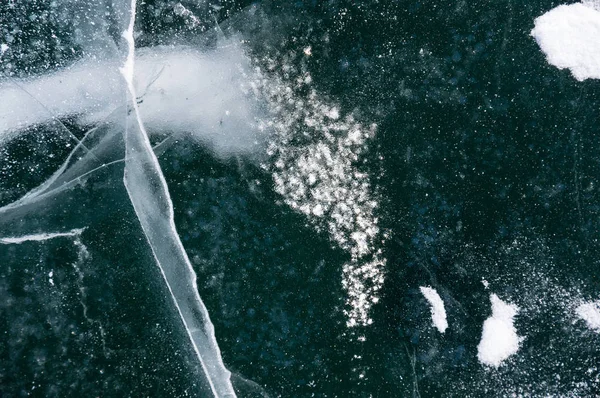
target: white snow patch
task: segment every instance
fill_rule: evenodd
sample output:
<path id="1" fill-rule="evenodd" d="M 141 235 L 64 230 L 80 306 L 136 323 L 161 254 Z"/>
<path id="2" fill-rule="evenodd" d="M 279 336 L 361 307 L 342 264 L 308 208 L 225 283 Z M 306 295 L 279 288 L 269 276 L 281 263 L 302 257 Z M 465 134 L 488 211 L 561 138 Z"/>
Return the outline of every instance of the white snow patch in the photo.
<path id="1" fill-rule="evenodd" d="M 420 291 L 430 304 L 431 308 L 431 316 L 433 324 L 441 333 L 444 333 L 448 326 L 447 318 L 445 309 L 444 304 L 441 298 L 435 289 L 428 287 L 420 287 Z"/>
<path id="2" fill-rule="evenodd" d="M 600 78 L 600 25 L 600 11 L 594 7 L 594 3 L 587 2 L 567 5 L 561 5 L 549 11 L 536 19 L 534 28 L 531 33 L 546 56 L 549 63 L 561 69 L 568 68 L 576 79 L 580 81 L 590 78 Z"/>
<path id="3" fill-rule="evenodd" d="M 9 46 L 7 44 L 3 43 L 1 44 L 0 45 L 0 55 L 4 54 L 9 48 Z"/>
<path id="4" fill-rule="evenodd" d="M 580 319 L 585 321 L 588 327 L 598 333 L 600 333 L 600 300 L 596 301 L 583 303 L 576 308 L 576 314 Z"/>
<path id="5" fill-rule="evenodd" d="M 494 367 L 499 367 L 503 361 L 518 351 L 522 338 L 518 336 L 515 328 L 513 324 L 514 316 L 517 315 L 519 308 L 515 305 L 504 302 L 495 294 L 491 294 L 490 298 L 492 306 L 492 315 L 484 322 L 483 327 L 482 337 L 478 347 L 478 359 L 482 364 Z"/>

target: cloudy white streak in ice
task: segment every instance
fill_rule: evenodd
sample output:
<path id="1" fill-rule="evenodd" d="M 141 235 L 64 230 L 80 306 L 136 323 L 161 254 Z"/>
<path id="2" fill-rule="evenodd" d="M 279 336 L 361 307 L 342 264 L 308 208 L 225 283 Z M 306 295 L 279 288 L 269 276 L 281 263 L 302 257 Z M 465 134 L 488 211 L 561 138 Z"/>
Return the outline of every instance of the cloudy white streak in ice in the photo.
<path id="1" fill-rule="evenodd" d="M 600 333 L 600 301 L 593 301 L 580 304 L 576 309 L 576 314 L 581 320 L 585 321 L 588 327 L 598 333 Z"/>
<path id="2" fill-rule="evenodd" d="M 17 86 L 10 81 L 0 82 L 0 144 L 10 138 L 18 131 L 37 124 L 47 123 L 56 118 L 82 114 L 90 114 L 92 122 L 101 120 L 102 116 L 118 106 L 118 100 L 123 96 L 119 93 L 122 88 L 122 84 L 117 70 L 118 62 L 105 61 L 99 64 L 89 61 L 82 61 L 70 67 L 46 76 L 20 81 Z"/>
<path id="3" fill-rule="evenodd" d="M 444 333 L 448 326 L 447 318 L 444 303 L 439 295 L 436 290 L 430 287 L 420 287 L 420 291 L 430 304 L 431 308 L 431 316 L 433 324 L 441 333 Z"/>
<path id="4" fill-rule="evenodd" d="M 576 79 L 580 81 L 590 78 L 600 78 L 600 19 L 600 11 L 594 8 L 594 3 L 588 2 L 584 4 L 580 3 L 559 6 L 538 17 L 535 21 L 535 26 L 531 33 L 546 56 L 549 63 L 561 69 L 568 68 Z"/>
<path id="5" fill-rule="evenodd" d="M 492 306 L 492 315 L 484 322 L 481 341 L 478 346 L 478 359 L 480 363 L 493 367 L 499 367 L 502 362 L 518 351 L 521 339 L 517 334 L 516 330 L 513 324 L 514 318 L 518 312 L 518 306 L 504 302 L 495 294 L 491 294 L 490 298 Z"/>
<path id="6" fill-rule="evenodd" d="M 230 372 L 224 367 L 208 312 L 198 293 L 196 276 L 175 228 L 173 207 L 167 184 L 157 159 L 153 151 L 137 105 L 137 96 L 133 80 L 135 56 L 133 32 L 136 13 L 136 2 L 131 0 L 131 17 L 128 29 L 124 34 L 128 47 L 128 56 L 121 70 L 129 89 L 130 103 L 134 111 L 135 121 L 129 121 L 125 136 L 126 153 L 125 164 L 124 183 L 136 214 L 180 316 L 213 393 L 215 397 L 236 397 L 230 379 Z"/>
<path id="7" fill-rule="evenodd" d="M 43 241 L 56 238 L 63 237 L 77 237 L 81 235 L 85 228 L 81 228 L 79 229 L 74 229 L 67 232 L 44 233 L 38 234 L 34 234 L 26 235 L 18 237 L 10 237 L 0 238 L 0 243 L 7 244 L 20 244 L 24 242 L 35 241 Z"/>
<path id="8" fill-rule="evenodd" d="M 252 96 L 242 91 L 243 72 L 250 70 L 250 62 L 235 38 L 221 40 L 218 47 L 203 52 L 187 47 L 162 46 L 142 49 L 136 55 L 133 74 L 134 84 L 138 97 L 138 109 L 149 133 L 187 133 L 193 138 L 207 145 L 223 158 L 231 154 L 251 154 L 256 152 L 264 138 L 255 124 L 261 109 Z M 103 121 L 106 116 L 123 105 L 122 77 L 118 70 L 121 62 L 117 59 L 105 59 L 101 61 L 86 58 L 66 68 L 36 78 L 0 82 L 0 144 L 10 139 L 21 130 L 39 124 L 48 123 L 55 119 L 78 117 L 82 124 L 95 125 Z"/>

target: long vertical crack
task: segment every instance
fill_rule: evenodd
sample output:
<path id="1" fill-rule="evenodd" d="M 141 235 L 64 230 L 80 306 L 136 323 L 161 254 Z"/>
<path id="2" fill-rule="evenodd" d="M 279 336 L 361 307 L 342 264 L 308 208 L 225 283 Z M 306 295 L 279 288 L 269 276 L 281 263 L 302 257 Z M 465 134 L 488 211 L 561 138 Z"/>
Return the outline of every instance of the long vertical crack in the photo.
<path id="1" fill-rule="evenodd" d="M 89 308 L 87 304 L 88 298 L 87 292 L 84 283 L 84 274 L 81 267 L 90 255 L 86 246 L 81 242 L 80 235 L 75 237 L 74 244 L 78 251 L 78 259 L 73 263 L 73 267 L 77 275 L 77 287 L 80 295 L 79 299 L 83 312 L 84 317 L 88 323 L 93 327 L 97 327 L 102 345 L 103 353 L 106 358 L 107 358 L 111 355 L 106 343 L 106 332 L 102 324 L 99 320 L 92 318 L 89 314 Z"/>
<path id="2" fill-rule="evenodd" d="M 135 119 L 133 123 L 128 122 L 125 134 L 126 153 L 125 162 L 124 183 L 133 206 L 141 225 L 193 347 L 215 397 L 236 397 L 230 378 L 230 373 L 224 366 L 214 332 L 214 327 L 209 318 L 208 312 L 198 293 L 196 276 L 178 235 L 174 221 L 173 207 L 167 184 L 157 159 L 153 151 L 138 108 L 136 91 L 133 82 L 135 58 L 135 43 L 133 34 L 136 15 L 136 1 L 132 0 L 129 26 L 123 35 L 128 45 L 128 53 L 125 63 L 120 70 L 127 84 L 132 109 Z"/>

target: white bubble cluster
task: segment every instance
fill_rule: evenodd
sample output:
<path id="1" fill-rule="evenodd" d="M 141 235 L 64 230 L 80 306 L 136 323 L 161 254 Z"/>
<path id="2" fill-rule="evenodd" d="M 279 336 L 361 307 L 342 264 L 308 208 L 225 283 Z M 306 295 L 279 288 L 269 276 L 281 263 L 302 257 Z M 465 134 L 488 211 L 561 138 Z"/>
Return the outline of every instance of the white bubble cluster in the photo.
<path id="1" fill-rule="evenodd" d="M 345 311 L 348 326 L 367 325 L 373 322 L 368 314 L 373 304 L 378 301 L 378 292 L 383 284 L 385 260 L 379 248 L 383 240 L 375 213 L 378 203 L 374 197 L 368 174 L 359 170 L 358 163 L 369 141 L 375 135 L 376 125 L 365 126 L 356 120 L 352 114 L 343 115 L 339 107 L 326 102 L 311 86 L 312 79 L 309 73 L 300 71 L 295 78 L 282 78 L 275 61 L 270 63 L 271 71 L 256 70 L 258 78 L 250 84 L 250 89 L 265 98 L 272 117 L 263 122 L 263 127 L 274 132 L 267 149 L 270 161 L 263 166 L 272 173 L 275 190 L 291 208 L 305 215 L 313 226 L 320 231 L 327 231 L 334 242 L 350 254 L 350 261 L 344 265 L 342 283 L 348 294 Z M 288 76 L 295 72 L 284 68 L 282 72 Z"/>

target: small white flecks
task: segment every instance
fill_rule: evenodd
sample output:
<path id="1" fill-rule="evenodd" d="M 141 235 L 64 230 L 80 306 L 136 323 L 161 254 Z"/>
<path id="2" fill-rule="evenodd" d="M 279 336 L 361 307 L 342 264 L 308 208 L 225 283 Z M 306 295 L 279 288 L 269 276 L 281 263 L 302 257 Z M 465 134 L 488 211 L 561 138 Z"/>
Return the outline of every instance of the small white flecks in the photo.
<path id="1" fill-rule="evenodd" d="M 600 301 L 595 301 L 591 302 L 586 302 L 579 305 L 576 309 L 576 313 L 578 317 L 586 323 L 589 328 L 593 330 L 597 333 L 600 333 Z"/>
<path id="2" fill-rule="evenodd" d="M 188 9 L 180 3 L 177 3 L 173 8 L 173 12 L 178 16 L 182 17 L 187 25 L 192 28 L 198 27 L 201 23 L 198 17 Z"/>
<path id="3" fill-rule="evenodd" d="M 481 341 L 478 346 L 478 359 L 480 363 L 492 367 L 499 367 L 502 362 L 517 352 L 520 346 L 522 338 L 518 336 L 515 328 L 513 324 L 514 318 L 518 312 L 518 308 L 516 305 L 507 303 L 498 298 L 497 294 L 491 294 L 490 298 L 492 306 L 492 315 L 484 322 Z"/>
<path id="4" fill-rule="evenodd" d="M 305 215 L 317 231 L 327 231 L 332 241 L 350 254 L 350 261 L 342 267 L 342 285 L 347 293 L 345 312 L 348 326 L 366 326 L 373 322 L 369 315 L 370 308 L 378 301 L 378 293 L 384 281 L 383 270 L 386 262 L 379 247 L 385 239 L 381 236 L 377 218 L 375 214 L 378 203 L 372 190 L 369 175 L 360 171 L 357 165 L 376 129 L 376 125 L 365 126 L 355 120 L 352 114 L 342 115 L 339 105 L 326 102 L 310 85 L 311 79 L 309 72 L 297 70 L 298 76 L 285 79 L 274 73 L 266 73 L 257 67 L 255 81 L 250 84 L 258 95 L 264 99 L 272 117 L 261 122 L 272 134 L 267 150 L 269 161 L 263 164 L 263 168 L 271 172 L 275 190 L 291 208 Z M 278 61 L 267 61 L 267 70 L 285 70 L 285 66 L 277 68 Z M 309 55 L 311 51 L 309 46 L 303 53 Z"/>
<path id="5" fill-rule="evenodd" d="M 482 279 L 482 283 L 485 289 L 488 289 L 489 287 L 489 283 L 486 279 Z"/>
<path id="6" fill-rule="evenodd" d="M 6 43 L 2 43 L 1 45 L 0 43 L 0 56 L 4 54 L 9 48 L 9 47 Z"/>
<path id="7" fill-rule="evenodd" d="M 54 286 L 53 275 L 53 271 L 51 271 L 48 273 L 49 281 L 50 285 Z"/>
<path id="8" fill-rule="evenodd" d="M 312 50 L 311 46 L 306 46 L 308 47 L 305 47 L 303 51 L 306 56 L 311 56 L 312 54 Z"/>
<path id="9" fill-rule="evenodd" d="M 439 295 L 436 290 L 430 287 L 420 287 L 420 291 L 429 303 L 431 307 L 431 316 L 433 325 L 440 331 L 438 332 L 444 333 L 448 326 L 447 318 L 444 303 Z"/>
<path id="10" fill-rule="evenodd" d="M 323 207 L 319 204 L 318 204 L 313 208 L 312 212 L 315 216 L 319 217 L 323 216 L 324 212 L 323 211 Z"/>
<path id="11" fill-rule="evenodd" d="M 337 107 L 332 107 L 334 108 L 330 108 L 326 113 L 326 116 L 330 118 L 331 119 L 335 120 L 339 119 L 340 115 L 339 110 Z"/>

